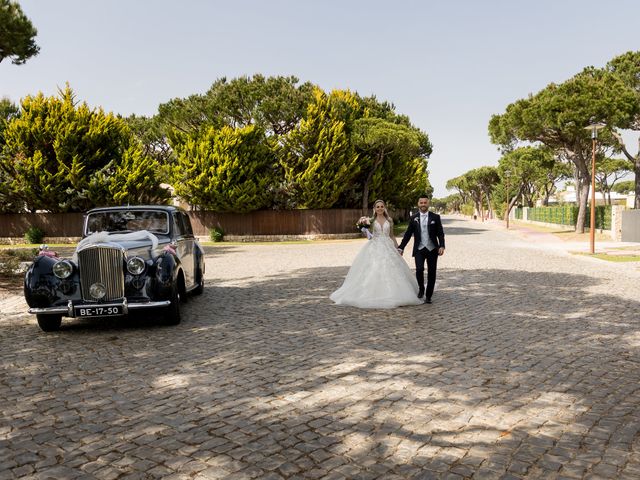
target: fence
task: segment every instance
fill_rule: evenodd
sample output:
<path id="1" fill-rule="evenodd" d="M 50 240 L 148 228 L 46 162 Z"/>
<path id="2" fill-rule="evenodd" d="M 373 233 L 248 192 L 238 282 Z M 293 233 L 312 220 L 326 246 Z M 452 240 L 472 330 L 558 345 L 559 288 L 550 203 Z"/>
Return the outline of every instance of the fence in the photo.
<path id="1" fill-rule="evenodd" d="M 354 224 L 362 214 L 361 209 L 328 209 L 324 210 L 256 211 L 244 214 L 220 213 L 200 211 L 188 211 L 196 236 L 208 236 L 210 228 L 221 227 L 226 235 L 249 236 L 314 235 L 356 233 Z M 32 214 L 0 214 L 0 237 L 22 238 L 29 227 L 36 226 L 43 230 L 47 238 L 55 238 L 81 237 L 84 214 L 76 213 L 55 214 L 49 213 L 36 213 Z"/>
<path id="2" fill-rule="evenodd" d="M 82 235 L 83 213 L 26 213 L 24 214 L 0 214 L 0 237 L 23 237 L 27 230 L 32 226 L 38 227 L 49 237 L 78 237 Z"/>
<path id="3" fill-rule="evenodd" d="M 575 205 L 565 205 L 567 206 L 552 207 L 518 208 L 513 211 L 512 218 L 528 222 L 534 222 L 541 223 L 548 226 L 560 225 L 567 229 L 574 229 L 576 225 L 579 208 Z M 595 219 L 596 229 L 602 231 L 607 231 L 613 240 L 621 240 L 623 235 L 623 217 L 625 207 L 620 205 L 602 205 L 596 206 Z M 585 218 L 585 227 L 588 231 L 590 220 L 590 208 L 587 206 Z"/>
<path id="4" fill-rule="evenodd" d="M 519 207 L 515 209 L 513 214 L 515 219 L 520 220 L 524 219 L 523 218 L 523 208 L 521 207 Z"/>
<path id="5" fill-rule="evenodd" d="M 567 205 L 555 207 L 541 207 L 527 208 L 526 216 L 526 220 L 530 221 L 554 224 L 570 226 L 575 226 L 577 222 L 579 207 L 574 205 Z M 612 207 L 608 205 L 596 206 L 595 219 L 596 229 L 605 230 L 611 230 L 612 226 Z M 590 207 L 586 207 L 585 226 L 589 228 L 590 211 Z M 517 208 L 515 214 L 515 219 L 523 219 L 523 208 Z"/>

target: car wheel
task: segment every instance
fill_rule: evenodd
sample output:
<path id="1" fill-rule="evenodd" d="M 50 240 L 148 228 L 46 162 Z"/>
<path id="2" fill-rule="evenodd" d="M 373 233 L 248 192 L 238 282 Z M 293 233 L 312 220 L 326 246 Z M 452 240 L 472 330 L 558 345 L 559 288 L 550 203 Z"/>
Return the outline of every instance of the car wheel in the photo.
<path id="1" fill-rule="evenodd" d="M 198 268 L 197 271 L 196 277 L 197 281 L 197 285 L 192 291 L 194 295 L 201 295 L 204 291 L 204 278 L 202 272 L 200 268 Z"/>
<path id="2" fill-rule="evenodd" d="M 175 285 L 173 291 L 171 298 L 171 302 L 169 306 L 165 307 L 164 315 L 163 319 L 165 325 L 176 325 L 180 323 L 181 319 L 180 308 L 181 298 L 178 287 L 179 286 Z"/>
<path id="3" fill-rule="evenodd" d="M 60 328 L 62 320 L 62 315 L 51 315 L 37 314 L 36 316 L 38 324 L 42 331 L 47 332 L 58 331 Z"/>

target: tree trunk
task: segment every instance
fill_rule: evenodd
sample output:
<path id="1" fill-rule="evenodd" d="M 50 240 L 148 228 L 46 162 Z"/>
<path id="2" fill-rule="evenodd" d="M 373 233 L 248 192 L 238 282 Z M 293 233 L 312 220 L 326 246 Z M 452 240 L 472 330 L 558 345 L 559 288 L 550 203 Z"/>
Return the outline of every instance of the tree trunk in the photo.
<path id="1" fill-rule="evenodd" d="M 578 205 L 579 207 L 575 230 L 576 233 L 585 233 L 585 228 L 586 210 L 589 198 L 590 186 L 588 182 L 583 181 L 580 190 L 580 201 Z"/>
<path id="2" fill-rule="evenodd" d="M 521 193 L 522 191 L 522 186 L 521 186 L 517 193 L 511 198 L 507 206 L 507 208 L 504 217 L 504 221 L 506 222 L 509 215 L 510 211 L 517 202 L 518 197 Z"/>
<path id="3" fill-rule="evenodd" d="M 574 169 L 575 190 L 576 192 L 576 202 L 579 206 L 580 205 L 581 201 L 581 181 L 578 167 L 576 166 Z"/>
<path id="4" fill-rule="evenodd" d="M 569 157 L 571 162 L 575 165 L 574 173 L 574 177 L 576 180 L 576 198 L 579 208 L 575 228 L 575 233 L 584 233 L 585 229 L 586 210 L 589 199 L 591 180 L 590 164 L 588 162 L 585 155 L 578 153 L 574 153 Z"/>
<path id="5" fill-rule="evenodd" d="M 381 151 L 378 156 L 373 165 L 365 181 L 363 190 L 362 209 L 366 211 L 368 208 L 368 201 L 370 184 L 375 173 L 375 172 L 382 162 L 384 157 L 384 153 L 385 152 Z"/>
<path id="6" fill-rule="evenodd" d="M 491 198 L 489 192 L 485 192 L 485 196 L 487 201 L 487 219 L 491 219 L 495 216 L 493 216 L 493 212 Z"/>

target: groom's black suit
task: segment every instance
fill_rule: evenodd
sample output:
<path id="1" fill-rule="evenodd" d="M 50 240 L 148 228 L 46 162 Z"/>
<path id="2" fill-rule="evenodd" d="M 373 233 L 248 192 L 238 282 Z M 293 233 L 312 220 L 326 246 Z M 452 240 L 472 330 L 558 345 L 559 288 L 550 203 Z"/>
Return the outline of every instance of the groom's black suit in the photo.
<path id="1" fill-rule="evenodd" d="M 424 247 L 420 248 L 422 241 L 422 226 L 420 220 L 420 211 L 411 217 L 408 227 L 398 248 L 402 251 L 412 236 L 414 237 L 413 250 L 412 256 L 414 257 L 416 268 L 416 276 L 420 291 L 425 293 L 425 298 L 430 299 L 433 293 L 436 279 L 437 261 L 440 248 L 445 248 L 445 236 L 441 221 L 440 215 L 428 211 L 427 224 L 427 232 L 434 248 L 430 251 Z M 424 281 L 424 270 L 425 260 L 427 264 L 427 286 L 425 292 Z"/>

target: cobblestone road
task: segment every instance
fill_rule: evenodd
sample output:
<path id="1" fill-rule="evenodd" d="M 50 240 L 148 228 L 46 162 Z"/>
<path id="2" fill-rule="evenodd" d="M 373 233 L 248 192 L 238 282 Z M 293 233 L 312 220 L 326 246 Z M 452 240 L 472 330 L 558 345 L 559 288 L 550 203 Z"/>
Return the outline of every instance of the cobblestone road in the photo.
<path id="1" fill-rule="evenodd" d="M 183 323 L 176 327 L 155 327 L 152 319 L 96 321 L 66 320 L 60 333 L 41 333 L 18 296 L 0 301 L 0 478 L 191 479 L 395 479 L 640 478 L 640 273 L 636 264 L 611 264 L 532 244 L 488 224 L 446 218 L 447 254 L 441 260 L 434 304 L 390 310 L 361 310 L 333 305 L 327 296 L 342 283 L 347 267 L 364 240 L 292 244 L 215 246 L 208 258 L 208 284 L 203 296 L 192 299 L 184 306 Z"/>

